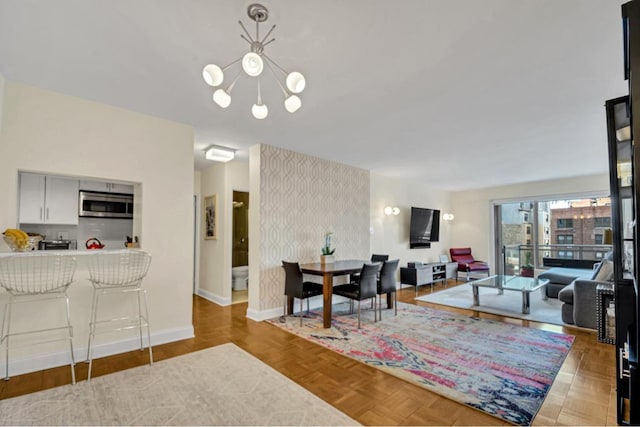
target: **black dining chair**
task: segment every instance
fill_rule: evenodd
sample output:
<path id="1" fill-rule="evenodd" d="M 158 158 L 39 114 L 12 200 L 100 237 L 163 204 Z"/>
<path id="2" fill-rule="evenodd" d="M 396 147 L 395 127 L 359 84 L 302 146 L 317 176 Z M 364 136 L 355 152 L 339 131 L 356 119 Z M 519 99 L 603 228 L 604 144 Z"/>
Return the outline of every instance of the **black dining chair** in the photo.
<path id="1" fill-rule="evenodd" d="M 382 295 L 393 293 L 395 314 L 397 317 L 397 295 L 396 293 L 397 289 L 396 278 L 399 259 L 384 262 L 382 265 L 377 283 L 377 293 L 380 297 L 378 305 L 379 315 L 379 319 L 382 320 Z"/>
<path id="2" fill-rule="evenodd" d="M 383 262 L 388 260 L 389 259 L 389 255 L 383 254 L 372 254 L 371 257 L 371 262 Z"/>
<path id="3" fill-rule="evenodd" d="M 284 315 L 287 316 L 288 297 L 291 297 L 300 299 L 300 326 L 302 326 L 303 318 L 303 300 L 307 299 L 307 314 L 309 311 L 309 302 L 308 298 L 324 294 L 323 293 L 323 285 L 318 283 L 305 281 L 303 279 L 303 275 L 297 262 L 290 262 L 282 261 L 282 265 L 285 271 L 285 285 L 284 290 L 285 298 Z"/>
<path id="4" fill-rule="evenodd" d="M 334 286 L 333 289 L 333 294 L 345 297 L 351 300 L 351 306 L 353 306 L 353 301 L 358 300 L 358 329 L 360 329 L 361 322 L 360 317 L 360 304 L 362 300 L 371 299 L 375 302 L 377 287 L 377 275 L 380 268 L 380 264 L 364 264 L 358 276 L 357 281 L 342 285 Z M 375 309 L 374 310 L 374 323 L 377 319 Z"/>
<path id="5" fill-rule="evenodd" d="M 381 263 L 388 260 L 389 259 L 389 255 L 383 254 L 372 254 L 370 259 L 372 263 L 377 263 L 375 262 Z M 359 272 L 351 275 L 351 281 L 353 282 L 358 280 L 358 275 L 360 274 Z"/>

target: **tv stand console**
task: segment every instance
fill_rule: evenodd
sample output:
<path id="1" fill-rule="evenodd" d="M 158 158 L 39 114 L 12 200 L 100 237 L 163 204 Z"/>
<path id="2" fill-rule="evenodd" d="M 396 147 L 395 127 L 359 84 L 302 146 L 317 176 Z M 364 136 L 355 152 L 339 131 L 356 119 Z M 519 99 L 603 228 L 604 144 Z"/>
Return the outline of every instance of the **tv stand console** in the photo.
<path id="1" fill-rule="evenodd" d="M 458 264 L 455 262 L 442 262 L 430 263 L 410 262 L 407 267 L 400 268 L 400 283 L 414 286 L 417 295 L 418 286 L 429 284 L 433 286 L 435 283 L 442 282 L 445 286 L 447 279 L 456 279 Z"/>

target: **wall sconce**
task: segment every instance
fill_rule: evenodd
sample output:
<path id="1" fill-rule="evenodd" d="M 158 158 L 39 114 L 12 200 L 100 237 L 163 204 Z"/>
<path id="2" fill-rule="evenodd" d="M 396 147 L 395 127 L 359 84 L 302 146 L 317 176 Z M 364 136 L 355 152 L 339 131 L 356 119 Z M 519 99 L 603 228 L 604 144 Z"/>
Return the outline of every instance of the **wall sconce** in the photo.
<path id="1" fill-rule="evenodd" d="M 216 146 L 209 146 L 205 151 L 205 158 L 208 160 L 223 162 L 227 162 L 234 159 L 235 154 L 235 150 L 224 147 Z"/>
<path id="2" fill-rule="evenodd" d="M 450 221 L 454 219 L 454 215 L 450 213 L 444 213 L 442 217 L 443 217 L 443 220 L 448 221 Z"/>
<path id="3" fill-rule="evenodd" d="M 384 214 L 388 216 L 389 215 L 398 215 L 400 211 L 398 207 L 396 207 L 386 206 L 384 209 Z"/>

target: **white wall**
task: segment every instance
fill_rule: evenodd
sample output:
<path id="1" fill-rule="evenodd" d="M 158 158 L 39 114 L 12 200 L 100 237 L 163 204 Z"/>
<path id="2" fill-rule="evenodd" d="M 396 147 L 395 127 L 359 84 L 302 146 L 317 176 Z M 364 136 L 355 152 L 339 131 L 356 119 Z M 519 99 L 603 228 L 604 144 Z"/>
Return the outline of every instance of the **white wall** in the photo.
<path id="1" fill-rule="evenodd" d="M 98 178 L 141 183 L 141 193 L 136 195 L 140 202 L 139 216 L 141 248 L 151 253 L 153 259 L 145 284 L 148 291 L 152 329 L 156 341 L 182 339 L 193 335 L 192 315 L 193 213 L 193 132 L 189 126 L 8 81 L 4 91 L 3 126 L 0 130 L 0 192 L 3 201 L 0 205 L 0 229 L 17 225 L 17 179 L 19 170 Z M 86 345 L 91 288 L 86 273 L 77 275 L 70 289 L 75 342 L 79 352 Z"/>
<path id="2" fill-rule="evenodd" d="M 448 253 L 452 236 L 452 224 L 447 221 L 440 220 L 440 241 L 432 243 L 430 248 L 409 249 L 409 233 L 411 206 L 426 208 L 439 209 L 442 214 L 451 210 L 450 194 L 420 183 L 386 177 L 371 173 L 371 205 L 370 222 L 373 233 L 371 237 L 371 253 L 389 254 L 391 259 L 400 259 L 400 266 L 406 266 L 406 262 L 416 261 L 429 262 L 439 262 L 439 255 Z M 392 215 L 387 216 L 383 212 L 384 206 L 400 207 L 400 214 L 396 216 Z"/>
<path id="3" fill-rule="evenodd" d="M 610 195 L 608 174 L 595 175 L 510 185 L 452 193 L 451 198 L 454 216 L 451 247 L 471 247 L 476 258 L 489 261 L 491 266 L 495 266 L 494 245 L 494 231 L 492 207 L 493 201 L 519 200 L 544 197 L 549 200 L 546 196 L 555 196 L 559 199 L 569 196 L 578 196 L 584 194 L 595 195 L 593 194 Z"/>
<path id="4" fill-rule="evenodd" d="M 198 294 L 221 305 L 231 305 L 232 281 L 231 273 L 232 263 L 233 213 L 233 191 L 249 191 L 249 162 L 232 161 L 227 163 L 216 163 L 200 173 L 200 189 L 201 199 L 212 194 L 217 194 L 218 240 L 204 240 L 204 234 L 203 219 L 201 219 L 200 248 L 199 287 Z"/>
<path id="5" fill-rule="evenodd" d="M 3 118 L 3 114 L 4 94 L 5 80 L 2 74 L 0 74 L 0 133 L 1 133 Z"/>

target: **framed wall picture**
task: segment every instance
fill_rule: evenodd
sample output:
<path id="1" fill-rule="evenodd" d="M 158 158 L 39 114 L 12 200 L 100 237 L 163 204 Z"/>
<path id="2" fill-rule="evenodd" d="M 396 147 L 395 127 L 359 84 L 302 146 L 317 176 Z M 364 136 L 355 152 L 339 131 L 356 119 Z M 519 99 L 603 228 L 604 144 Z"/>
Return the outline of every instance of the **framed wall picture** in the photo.
<path id="1" fill-rule="evenodd" d="M 205 234 L 205 240 L 216 240 L 218 235 L 217 228 L 218 223 L 216 215 L 217 213 L 217 194 L 213 194 L 204 198 L 204 202 Z"/>
<path id="2" fill-rule="evenodd" d="M 439 258 L 440 262 L 444 263 L 449 262 L 447 255 L 440 255 Z"/>

